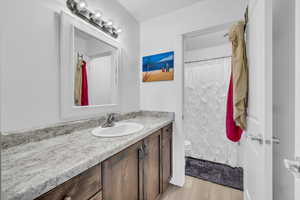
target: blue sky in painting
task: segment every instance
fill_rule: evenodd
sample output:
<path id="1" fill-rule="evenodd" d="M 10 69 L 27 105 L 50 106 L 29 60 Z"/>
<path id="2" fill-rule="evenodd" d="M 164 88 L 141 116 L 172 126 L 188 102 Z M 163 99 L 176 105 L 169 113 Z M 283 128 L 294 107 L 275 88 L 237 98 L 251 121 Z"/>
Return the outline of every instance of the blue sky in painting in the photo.
<path id="1" fill-rule="evenodd" d="M 164 67 L 174 68 L 174 52 L 168 52 L 164 53 L 148 56 L 143 57 L 143 72 L 158 70 L 159 70 Z"/>

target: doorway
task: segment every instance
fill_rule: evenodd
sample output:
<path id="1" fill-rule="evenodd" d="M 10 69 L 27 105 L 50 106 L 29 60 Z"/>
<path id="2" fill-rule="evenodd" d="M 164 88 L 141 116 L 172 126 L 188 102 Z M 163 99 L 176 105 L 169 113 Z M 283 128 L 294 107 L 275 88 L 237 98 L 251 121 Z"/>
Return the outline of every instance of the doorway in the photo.
<path id="1" fill-rule="evenodd" d="M 231 69 L 231 55 L 232 47 L 227 34 L 232 24 L 227 24 L 197 32 L 185 35 L 184 40 L 184 55 L 183 108 L 183 129 L 185 137 L 186 174 L 195 177 L 225 186 L 241 190 L 243 190 L 243 175 L 241 149 L 241 143 L 234 143 L 227 139 L 225 126 L 227 93 L 229 84 Z"/>

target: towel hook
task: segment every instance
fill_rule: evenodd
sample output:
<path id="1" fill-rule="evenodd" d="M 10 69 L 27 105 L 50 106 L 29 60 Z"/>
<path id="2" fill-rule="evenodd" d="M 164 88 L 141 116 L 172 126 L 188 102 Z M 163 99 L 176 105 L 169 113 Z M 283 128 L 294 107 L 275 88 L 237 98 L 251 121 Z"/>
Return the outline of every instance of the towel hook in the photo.
<path id="1" fill-rule="evenodd" d="M 78 52 L 77 51 L 77 56 L 78 60 L 83 60 L 83 54 L 81 54 Z"/>

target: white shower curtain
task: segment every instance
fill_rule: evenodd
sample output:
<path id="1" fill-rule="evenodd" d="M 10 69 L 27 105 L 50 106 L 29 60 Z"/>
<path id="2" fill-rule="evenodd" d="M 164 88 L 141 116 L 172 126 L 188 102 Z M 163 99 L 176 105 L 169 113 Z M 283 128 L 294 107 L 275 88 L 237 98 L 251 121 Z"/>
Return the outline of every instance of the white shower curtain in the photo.
<path id="1" fill-rule="evenodd" d="M 230 74 L 231 58 L 223 58 L 223 59 L 201 62 L 196 62 L 185 65 L 184 88 L 184 131 L 186 135 L 186 139 L 190 141 L 192 145 L 189 156 L 196 158 L 232 165 L 234 167 L 239 166 L 238 155 L 238 145 L 230 142 L 226 137 L 225 128 L 226 104 L 226 99 L 229 82 Z"/>

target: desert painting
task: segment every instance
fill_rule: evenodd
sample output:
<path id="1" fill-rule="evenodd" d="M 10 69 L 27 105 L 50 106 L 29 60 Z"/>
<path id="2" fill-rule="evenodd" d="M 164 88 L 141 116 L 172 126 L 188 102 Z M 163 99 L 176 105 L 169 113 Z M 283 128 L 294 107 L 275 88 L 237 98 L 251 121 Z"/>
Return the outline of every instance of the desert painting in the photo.
<path id="1" fill-rule="evenodd" d="M 165 53 L 164 53 L 148 56 L 143 57 L 143 70 L 142 74 L 143 82 L 164 81 L 170 80 L 174 80 L 174 52 L 167 52 Z"/>

